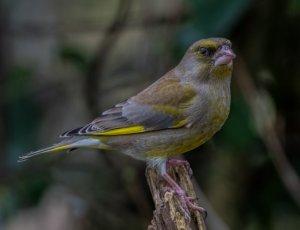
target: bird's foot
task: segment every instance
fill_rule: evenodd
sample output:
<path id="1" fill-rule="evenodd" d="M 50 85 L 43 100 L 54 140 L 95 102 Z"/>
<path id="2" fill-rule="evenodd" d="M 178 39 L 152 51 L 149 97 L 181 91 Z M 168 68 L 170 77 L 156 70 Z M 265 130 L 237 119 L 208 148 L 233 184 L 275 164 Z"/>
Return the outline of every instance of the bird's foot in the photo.
<path id="1" fill-rule="evenodd" d="M 206 218 L 207 214 L 206 210 L 203 208 L 199 206 L 192 203 L 193 199 L 194 200 L 198 198 L 194 197 L 187 196 L 185 191 L 177 184 L 175 180 L 174 180 L 167 174 L 163 174 L 162 176 L 164 179 L 170 186 L 179 197 L 181 203 L 186 213 L 190 216 L 190 210 L 195 210 L 200 212 L 204 219 Z"/>
<path id="2" fill-rule="evenodd" d="M 167 167 L 174 166 L 184 166 L 187 170 L 190 177 L 192 177 L 193 173 L 193 172 L 188 161 L 179 159 L 169 159 L 167 162 Z"/>
<path id="3" fill-rule="evenodd" d="M 184 206 L 185 209 L 188 210 L 194 210 L 198 211 L 202 214 L 205 219 L 207 215 L 207 214 L 206 210 L 203 208 L 199 206 L 192 203 L 192 201 L 196 199 L 195 197 L 191 197 L 186 195 L 185 191 L 182 189 L 178 190 L 174 190 L 179 196 L 180 200 Z"/>

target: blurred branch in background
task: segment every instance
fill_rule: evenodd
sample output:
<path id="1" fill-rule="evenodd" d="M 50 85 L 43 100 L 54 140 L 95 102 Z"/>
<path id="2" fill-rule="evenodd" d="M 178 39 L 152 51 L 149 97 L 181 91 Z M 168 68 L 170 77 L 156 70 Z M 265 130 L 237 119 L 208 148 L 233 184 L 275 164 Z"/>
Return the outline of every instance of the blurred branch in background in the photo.
<path id="1" fill-rule="evenodd" d="M 85 84 L 85 91 L 86 103 L 90 111 L 90 113 L 93 118 L 98 115 L 99 111 L 100 80 L 102 75 L 102 71 L 106 63 L 107 57 L 114 46 L 126 24 L 128 18 L 131 5 L 131 0 L 120 0 L 117 11 L 116 12 L 114 18 L 112 22 L 104 33 L 104 36 L 98 47 L 92 60 L 89 68 L 87 74 Z"/>
<path id="2" fill-rule="evenodd" d="M 96 51 L 90 63 L 86 72 L 84 83 L 84 91 L 83 95 L 85 98 L 85 102 L 89 111 L 89 116 L 93 119 L 99 115 L 101 100 L 100 95 L 102 74 L 108 57 L 110 53 L 117 41 L 120 37 L 121 33 L 124 28 L 128 18 L 132 0 L 120 0 L 116 11 L 111 23 L 104 32 L 102 40 L 100 41 Z M 104 153 L 102 156 L 109 165 L 113 165 L 108 155 Z"/>
<path id="3" fill-rule="evenodd" d="M 105 68 L 108 57 L 111 52 L 120 38 L 123 30 L 124 30 L 129 17 L 129 13 L 132 5 L 132 0 L 119 0 L 118 6 L 111 23 L 105 31 L 102 39 L 99 43 L 98 47 L 92 59 L 88 69 L 84 83 L 84 93 L 86 104 L 89 110 L 90 117 L 94 118 L 98 115 L 101 108 L 101 97 L 100 99 L 101 91 L 101 81 L 103 74 L 103 69 Z M 124 165 L 116 163 L 111 158 L 103 149 L 101 156 L 110 167 L 114 169 L 112 172 L 114 177 L 118 177 L 122 174 L 121 183 L 130 198 L 132 203 L 134 203 L 139 212 L 144 214 L 146 217 L 151 211 L 147 199 L 144 194 L 142 186 L 138 183 L 138 179 L 133 171 L 128 167 L 124 167 Z"/>
<path id="4" fill-rule="evenodd" d="M 269 95 L 267 91 L 263 89 L 258 89 L 255 85 L 244 61 L 242 54 L 238 53 L 238 58 L 235 64 L 235 72 L 237 76 L 235 79 L 243 95 L 251 110 L 254 117 L 255 126 L 260 137 L 263 141 L 268 151 L 270 157 L 284 185 L 291 196 L 300 208 L 300 182 L 299 177 L 289 161 L 287 157 L 276 129 L 276 123 L 278 118 L 276 112 L 271 95 Z"/>

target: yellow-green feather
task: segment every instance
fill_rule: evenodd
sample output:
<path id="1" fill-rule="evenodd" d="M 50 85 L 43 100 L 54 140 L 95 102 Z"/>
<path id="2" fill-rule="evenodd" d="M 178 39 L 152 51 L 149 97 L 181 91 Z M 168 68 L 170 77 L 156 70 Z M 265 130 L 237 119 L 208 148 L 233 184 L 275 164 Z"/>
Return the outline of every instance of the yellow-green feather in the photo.
<path id="1" fill-rule="evenodd" d="M 120 135 L 124 135 L 137 133 L 141 133 L 145 131 L 145 128 L 142 126 L 131 126 L 129 127 L 121 128 L 109 130 L 107 131 L 91 133 L 90 135 L 100 135 L 107 136 Z"/>

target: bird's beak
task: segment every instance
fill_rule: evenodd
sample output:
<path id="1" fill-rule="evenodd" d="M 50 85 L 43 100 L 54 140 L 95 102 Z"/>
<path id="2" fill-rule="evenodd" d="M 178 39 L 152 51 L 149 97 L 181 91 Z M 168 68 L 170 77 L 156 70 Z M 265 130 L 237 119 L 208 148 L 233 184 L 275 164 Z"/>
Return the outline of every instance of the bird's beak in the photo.
<path id="1" fill-rule="evenodd" d="M 214 64 L 215 66 L 224 65 L 232 64 L 232 61 L 236 56 L 232 49 L 227 45 L 223 45 L 218 49 L 214 55 Z"/>

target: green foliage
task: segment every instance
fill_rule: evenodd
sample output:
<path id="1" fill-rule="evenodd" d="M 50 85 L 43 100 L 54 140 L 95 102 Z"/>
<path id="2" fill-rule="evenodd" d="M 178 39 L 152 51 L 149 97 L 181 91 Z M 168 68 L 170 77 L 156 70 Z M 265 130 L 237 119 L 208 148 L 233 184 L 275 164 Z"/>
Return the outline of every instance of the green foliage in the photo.
<path id="1" fill-rule="evenodd" d="M 252 0 L 228 0 L 230 1 L 222 0 L 200 0 L 188 0 L 189 6 L 191 12 L 190 19 L 182 29 L 179 34 L 179 36 L 184 45 L 190 44 L 191 42 L 199 39 L 200 38 L 210 37 L 227 36 L 232 30 L 238 21 L 249 7 Z"/>
<path id="2" fill-rule="evenodd" d="M 37 205 L 40 200 L 41 196 L 49 185 L 51 181 L 49 175 L 43 171 L 43 173 L 39 172 L 39 174 L 33 174 L 29 173 L 27 174 L 19 175 L 17 181 L 15 178 L 11 178 L 11 186 L 7 188 L 7 185 L 3 184 L 0 187 L 0 221 L 5 221 L 15 213 L 20 208 L 28 207 Z"/>
<path id="3" fill-rule="evenodd" d="M 193 18 L 192 20 L 193 26 L 198 32 L 198 36 L 203 37 L 201 36 L 207 37 L 225 35 L 231 32 L 232 28 L 243 14 L 250 4 L 252 0 L 204 0 L 200 1 L 196 0 L 190 0 Z"/>

